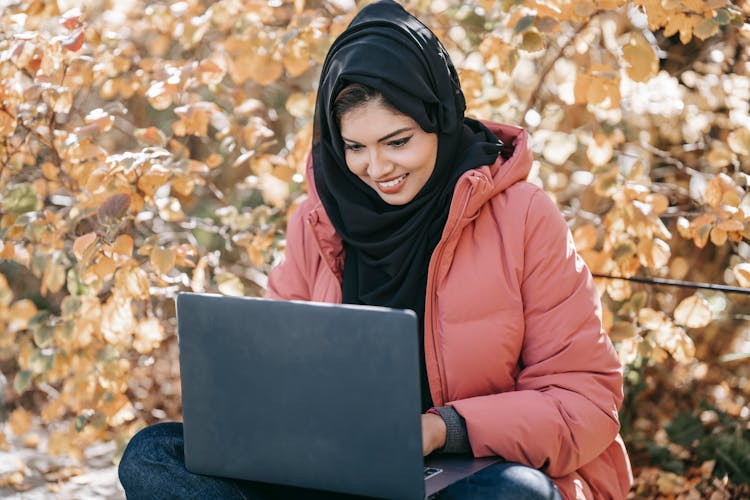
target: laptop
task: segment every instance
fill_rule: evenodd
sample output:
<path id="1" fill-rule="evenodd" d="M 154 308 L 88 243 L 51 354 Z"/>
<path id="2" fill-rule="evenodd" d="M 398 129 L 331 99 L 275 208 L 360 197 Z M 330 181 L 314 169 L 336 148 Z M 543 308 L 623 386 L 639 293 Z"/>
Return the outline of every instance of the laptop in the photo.
<path id="1" fill-rule="evenodd" d="M 422 458 L 417 316 L 411 311 L 374 307 L 182 293 L 176 297 L 186 468 L 195 473 L 374 497 L 408 499 L 424 498 L 500 460 L 496 458 L 476 459 L 470 456 L 441 456 Z"/>

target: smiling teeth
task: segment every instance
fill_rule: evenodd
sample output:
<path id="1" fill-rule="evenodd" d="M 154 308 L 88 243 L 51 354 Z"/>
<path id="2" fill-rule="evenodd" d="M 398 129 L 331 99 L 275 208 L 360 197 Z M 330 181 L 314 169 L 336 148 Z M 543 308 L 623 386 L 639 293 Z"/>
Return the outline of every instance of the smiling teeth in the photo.
<path id="1" fill-rule="evenodd" d="M 395 186 L 401 182 L 406 176 L 406 174 L 403 175 L 391 181 L 378 183 L 381 187 L 387 188 Z"/>

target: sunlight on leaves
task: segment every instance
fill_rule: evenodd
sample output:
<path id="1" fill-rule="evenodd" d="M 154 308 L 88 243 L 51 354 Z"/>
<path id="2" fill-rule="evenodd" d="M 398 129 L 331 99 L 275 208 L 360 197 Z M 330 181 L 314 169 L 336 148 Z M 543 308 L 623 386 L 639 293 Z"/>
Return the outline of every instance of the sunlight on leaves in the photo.
<path id="1" fill-rule="evenodd" d="M 693 295 L 680 302 L 674 312 L 675 320 L 680 324 L 690 328 L 702 328 L 711 323 L 712 315 L 709 303 L 705 298 L 697 295 Z"/>

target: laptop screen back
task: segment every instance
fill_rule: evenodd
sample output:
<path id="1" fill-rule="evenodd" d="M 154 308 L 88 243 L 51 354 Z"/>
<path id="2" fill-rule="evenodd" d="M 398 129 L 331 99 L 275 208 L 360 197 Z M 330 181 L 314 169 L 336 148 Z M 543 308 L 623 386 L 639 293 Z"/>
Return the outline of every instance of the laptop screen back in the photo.
<path id="1" fill-rule="evenodd" d="M 348 493 L 393 498 L 423 497 L 417 326 L 414 312 L 381 308 L 282 301 L 181 293 L 177 299 L 186 465 L 193 472 Z"/>

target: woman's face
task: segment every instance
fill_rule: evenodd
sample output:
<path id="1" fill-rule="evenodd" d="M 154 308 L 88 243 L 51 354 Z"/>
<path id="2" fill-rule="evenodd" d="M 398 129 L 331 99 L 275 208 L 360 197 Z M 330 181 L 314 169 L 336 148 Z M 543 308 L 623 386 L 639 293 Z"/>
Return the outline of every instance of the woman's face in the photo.
<path id="1" fill-rule="evenodd" d="M 403 205 L 412 200 L 426 183 L 434 170 L 437 156 L 438 141 L 437 134 L 426 132 L 410 117 L 384 106 L 380 100 L 372 100 L 345 113 L 341 117 L 340 128 L 345 150 L 345 157 L 348 169 L 369 186 L 387 203 L 393 205 Z"/>

